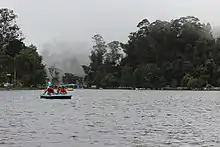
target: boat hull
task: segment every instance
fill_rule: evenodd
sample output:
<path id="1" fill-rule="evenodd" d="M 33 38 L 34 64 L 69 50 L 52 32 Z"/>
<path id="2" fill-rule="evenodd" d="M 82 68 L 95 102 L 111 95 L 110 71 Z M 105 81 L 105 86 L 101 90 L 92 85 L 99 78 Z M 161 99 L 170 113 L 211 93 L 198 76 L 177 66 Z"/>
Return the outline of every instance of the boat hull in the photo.
<path id="1" fill-rule="evenodd" d="M 40 98 L 43 99 L 71 99 L 72 95 L 68 94 L 64 95 L 60 94 L 55 95 L 57 94 L 53 95 L 40 95 Z"/>

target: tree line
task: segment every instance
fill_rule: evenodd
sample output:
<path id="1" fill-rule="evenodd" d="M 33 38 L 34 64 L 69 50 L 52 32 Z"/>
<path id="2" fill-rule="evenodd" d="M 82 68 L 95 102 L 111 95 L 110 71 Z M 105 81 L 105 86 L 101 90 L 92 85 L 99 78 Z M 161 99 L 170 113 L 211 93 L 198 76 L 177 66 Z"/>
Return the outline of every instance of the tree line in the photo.
<path id="1" fill-rule="evenodd" d="M 94 43 L 90 55 L 90 62 L 89 66 L 84 65 L 83 67 L 86 74 L 85 80 L 88 86 L 96 85 L 96 87 L 109 88 L 127 87 L 134 88 L 152 88 L 157 89 L 165 87 L 171 87 L 175 88 L 177 87 L 198 88 L 216 86 L 220 86 L 220 38 L 213 37 L 211 25 L 203 23 L 197 18 L 192 16 L 189 16 L 171 20 L 167 21 L 157 20 L 153 22 L 149 22 L 146 18 L 137 24 L 137 31 L 130 33 L 127 43 L 121 43 L 117 41 L 106 43 L 101 35 L 97 34 L 92 38 Z"/>
<path id="2" fill-rule="evenodd" d="M 213 37 L 211 25 L 203 23 L 197 18 L 192 16 L 188 16 L 168 21 L 157 20 L 153 22 L 144 19 L 137 24 L 137 31 L 130 33 L 127 43 L 122 43 L 118 41 L 113 41 L 107 44 L 103 37 L 98 34 L 93 36 L 93 46 L 89 57 L 91 61 L 89 65 L 82 65 L 86 75 L 84 79 L 74 76 L 73 73 L 65 73 L 63 77 L 58 77 L 60 70 L 54 67 L 49 67 L 48 71 L 52 78 L 53 83 L 59 83 L 61 78 L 63 83 L 72 83 L 78 81 L 82 83 L 86 83 L 89 87 L 93 85 L 104 88 L 116 88 L 120 87 L 129 88 L 148 88 L 179 87 L 198 88 L 216 86 L 220 86 L 220 38 Z M 20 28 L 16 23 L 17 15 L 11 10 L 3 7 L 0 11 L 0 83 L 11 82 L 16 85 L 31 86 L 44 85 L 48 78 L 45 65 L 42 62 L 42 57 L 38 54 L 36 46 L 32 45 L 27 46 L 24 42 L 24 38 Z"/>
<path id="3" fill-rule="evenodd" d="M 44 85 L 47 78 L 47 75 L 45 70 L 45 66 L 42 62 L 42 56 L 39 55 L 37 51 L 37 47 L 33 45 L 31 45 L 27 46 L 24 42 L 24 38 L 20 28 L 19 27 L 16 23 L 17 15 L 11 10 L 6 8 L 2 8 L 1 10 L 0 8 L 0 84 L 5 83 L 13 83 L 14 85 L 27 86 L 27 87 L 31 86 Z"/>

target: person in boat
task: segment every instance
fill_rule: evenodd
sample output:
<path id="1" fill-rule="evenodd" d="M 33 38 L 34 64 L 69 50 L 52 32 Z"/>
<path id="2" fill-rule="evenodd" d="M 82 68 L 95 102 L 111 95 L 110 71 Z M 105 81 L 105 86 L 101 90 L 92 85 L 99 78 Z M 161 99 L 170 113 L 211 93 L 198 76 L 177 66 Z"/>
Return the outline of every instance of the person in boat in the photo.
<path id="1" fill-rule="evenodd" d="M 67 92 L 64 86 L 62 86 L 59 92 L 59 94 L 67 94 Z"/>
<path id="2" fill-rule="evenodd" d="M 53 87 L 52 89 L 52 85 L 49 85 L 46 90 L 45 90 L 43 94 L 47 94 L 46 93 L 49 95 L 54 94 L 55 93 Z"/>
<path id="3" fill-rule="evenodd" d="M 57 94 L 60 94 L 61 89 L 60 85 L 57 90 Z"/>

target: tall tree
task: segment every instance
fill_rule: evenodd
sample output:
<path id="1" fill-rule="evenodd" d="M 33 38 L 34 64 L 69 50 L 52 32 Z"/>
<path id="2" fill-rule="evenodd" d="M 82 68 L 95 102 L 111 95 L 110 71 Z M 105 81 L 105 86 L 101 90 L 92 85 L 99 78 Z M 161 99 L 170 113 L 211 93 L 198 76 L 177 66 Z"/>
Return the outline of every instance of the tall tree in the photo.
<path id="1" fill-rule="evenodd" d="M 16 63 L 15 65 L 17 70 L 17 75 L 19 82 L 23 84 L 24 86 L 39 85 L 43 85 L 46 83 L 46 79 L 47 75 L 46 74 L 45 67 L 42 63 L 42 57 L 38 54 L 37 49 L 34 45 L 29 45 L 31 46 L 26 47 L 17 55 L 15 59 Z"/>
<path id="2" fill-rule="evenodd" d="M 0 38 L 1 48 L 6 42 L 11 41 L 13 41 L 14 39 L 18 39 L 20 38 L 21 40 L 21 33 L 20 29 L 16 23 L 17 14 L 16 16 L 13 11 L 14 10 L 6 9 L 8 8 L 4 8 L 0 9 Z"/>
<path id="3" fill-rule="evenodd" d="M 91 79 L 89 83 L 91 84 L 95 84 L 100 86 L 101 80 L 99 79 L 102 79 L 104 74 L 103 73 L 103 65 L 105 57 L 107 50 L 107 46 L 102 36 L 98 34 L 92 37 L 94 45 L 93 46 L 90 57 L 91 62 L 89 68 L 90 66 L 89 78 Z"/>
<path id="4" fill-rule="evenodd" d="M 110 51 L 107 53 L 106 54 L 106 63 L 109 63 L 113 65 L 117 65 L 120 64 L 120 61 L 123 56 L 121 52 L 120 53 L 121 49 L 120 42 L 116 41 L 113 41 L 109 43 L 108 42 L 107 47 L 108 47 Z"/>
<path id="5" fill-rule="evenodd" d="M 17 53 L 18 54 L 21 51 L 24 46 L 24 45 L 22 42 L 23 39 L 22 36 L 20 29 L 16 23 L 17 14 L 16 16 L 13 11 L 6 8 L 2 8 L 1 10 L 0 8 L 0 51 L 4 53 L 8 58 L 6 65 L 12 67 L 12 69 L 10 68 L 7 69 L 10 70 L 6 72 L 13 72 L 14 78 L 14 84 L 16 80 L 15 57 Z M 4 64 L 3 62 L 2 64 Z"/>

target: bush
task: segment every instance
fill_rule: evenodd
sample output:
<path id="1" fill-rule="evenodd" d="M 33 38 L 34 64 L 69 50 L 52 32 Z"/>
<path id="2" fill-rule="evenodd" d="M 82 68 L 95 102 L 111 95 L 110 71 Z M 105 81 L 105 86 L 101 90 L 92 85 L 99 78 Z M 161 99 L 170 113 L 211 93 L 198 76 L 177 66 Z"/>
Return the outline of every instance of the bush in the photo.
<path id="1" fill-rule="evenodd" d="M 194 79 L 190 79 L 187 84 L 187 87 L 194 88 L 203 88 L 201 87 L 205 86 L 205 81 L 203 79 L 199 78 L 192 78 Z"/>

